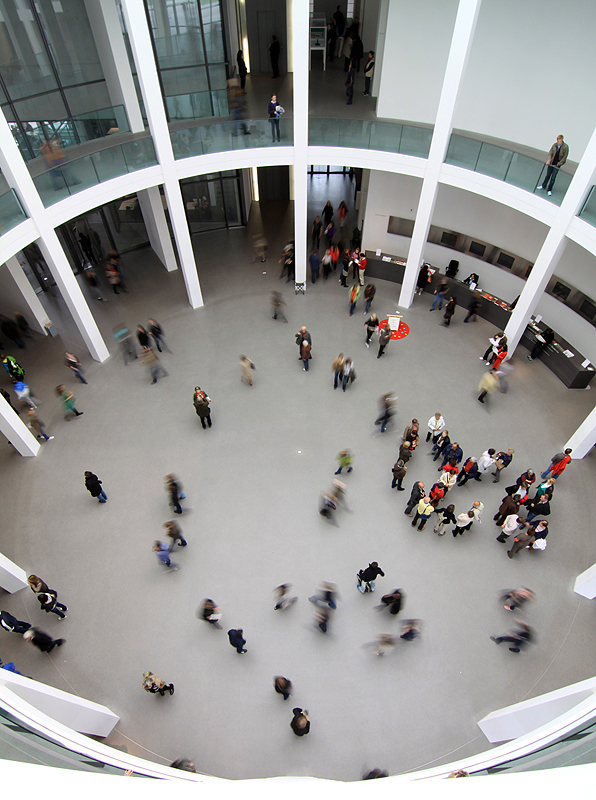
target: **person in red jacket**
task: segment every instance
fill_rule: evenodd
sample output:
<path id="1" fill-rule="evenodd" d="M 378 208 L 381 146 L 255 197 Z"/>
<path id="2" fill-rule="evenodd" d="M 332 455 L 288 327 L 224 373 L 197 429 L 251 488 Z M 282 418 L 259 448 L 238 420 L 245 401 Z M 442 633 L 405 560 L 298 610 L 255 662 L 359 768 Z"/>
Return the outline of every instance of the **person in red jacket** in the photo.
<path id="1" fill-rule="evenodd" d="M 551 463 L 547 469 L 541 475 L 542 480 L 546 479 L 547 476 L 557 479 L 562 473 L 571 459 L 572 448 L 568 448 L 562 453 L 558 453 L 551 459 Z"/>

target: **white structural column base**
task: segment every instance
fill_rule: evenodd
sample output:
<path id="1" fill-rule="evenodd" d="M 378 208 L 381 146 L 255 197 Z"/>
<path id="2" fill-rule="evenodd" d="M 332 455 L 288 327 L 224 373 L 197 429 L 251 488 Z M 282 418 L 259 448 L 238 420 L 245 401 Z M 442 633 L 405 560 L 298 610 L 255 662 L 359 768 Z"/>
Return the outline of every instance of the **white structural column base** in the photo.
<path id="1" fill-rule="evenodd" d="M 33 708 L 57 722 L 83 734 L 102 737 L 108 736 L 120 718 L 104 706 L 46 685 L 21 675 L 2 669 L 0 673 L 0 702 L 6 699 L 10 705 L 10 699 L 13 694 L 33 707 Z"/>
<path id="2" fill-rule="evenodd" d="M 294 0 L 292 6 L 293 48 L 293 126 L 294 156 L 293 173 L 295 264 L 295 278 L 296 290 L 305 291 L 308 257 L 307 183 L 308 119 L 309 65 L 309 19 L 303 3 Z"/>
<path id="3" fill-rule="evenodd" d="M 582 459 L 596 444 L 596 406 L 565 445 L 565 449 L 570 448 L 573 450 L 572 459 Z"/>
<path id="4" fill-rule="evenodd" d="M 22 456 L 32 457 L 38 454 L 40 448 L 40 444 L 32 434 L 4 397 L 0 396 L 0 431 Z"/>
<path id="5" fill-rule="evenodd" d="M 20 567 L 5 556 L 0 553 L 0 587 L 9 593 L 14 593 L 22 589 L 27 587 L 26 572 Z"/>
<path id="6" fill-rule="evenodd" d="M 452 124 L 458 95 L 471 47 L 482 0 L 459 0 L 458 9 L 438 107 L 433 135 L 419 202 L 416 214 L 416 218 L 399 299 L 399 306 L 408 307 L 412 304 L 417 278 L 422 261 L 436 201 L 440 171 L 447 151 L 452 129 Z"/>
<path id="7" fill-rule="evenodd" d="M 173 271 L 177 269 L 177 264 L 163 207 L 162 198 L 158 187 L 151 188 L 137 192 L 137 196 L 149 238 L 151 247 L 168 271 Z"/>
<path id="8" fill-rule="evenodd" d="M 484 734 L 491 743 L 509 741 L 528 734 L 537 729 L 552 722 L 561 715 L 569 711 L 596 693 L 596 677 L 586 680 L 517 704 L 500 709 L 488 715 L 479 721 L 478 725 Z"/>
<path id="9" fill-rule="evenodd" d="M 591 599 L 596 598 L 596 565 L 592 565 L 592 566 L 579 575 L 576 579 L 574 586 L 574 591 L 584 597 Z"/>

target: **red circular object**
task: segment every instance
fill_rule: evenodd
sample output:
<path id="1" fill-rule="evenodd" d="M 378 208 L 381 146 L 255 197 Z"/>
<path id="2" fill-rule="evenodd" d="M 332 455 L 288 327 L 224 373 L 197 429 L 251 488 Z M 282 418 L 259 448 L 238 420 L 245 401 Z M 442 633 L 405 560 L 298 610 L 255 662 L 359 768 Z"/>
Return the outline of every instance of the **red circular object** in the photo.
<path id="1" fill-rule="evenodd" d="M 391 339 L 396 340 L 402 339 L 408 336 L 410 332 L 409 326 L 401 319 L 398 331 L 392 331 Z M 380 322 L 380 327 L 388 323 L 388 319 L 385 319 Z"/>

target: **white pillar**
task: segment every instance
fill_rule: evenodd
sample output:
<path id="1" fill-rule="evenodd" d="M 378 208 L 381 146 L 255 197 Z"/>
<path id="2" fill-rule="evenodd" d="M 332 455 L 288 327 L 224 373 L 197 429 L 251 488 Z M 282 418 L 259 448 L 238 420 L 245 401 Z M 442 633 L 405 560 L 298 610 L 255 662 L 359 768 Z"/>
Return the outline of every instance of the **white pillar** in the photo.
<path id="1" fill-rule="evenodd" d="M 378 98 L 381 79 L 384 50 L 386 45 L 386 35 L 389 6 L 389 0 L 380 0 L 378 22 L 377 35 L 375 49 L 375 71 L 374 69 L 371 91 L 371 96 Z"/>
<path id="2" fill-rule="evenodd" d="M 41 333 L 48 335 L 45 326 L 49 321 L 45 310 L 39 300 L 31 284 L 27 278 L 20 263 L 14 255 L 6 261 L 6 266 L 10 274 L 37 323 L 37 325 L 33 324 L 32 327 L 38 328 Z"/>
<path id="3" fill-rule="evenodd" d="M 547 284 L 555 270 L 567 243 L 565 235 L 569 226 L 581 208 L 592 185 L 596 171 L 596 128 L 593 133 L 542 247 L 505 330 L 508 339 L 509 357 L 514 352 L 532 315 L 541 299 Z"/>
<path id="4" fill-rule="evenodd" d="M 40 444 L 7 401 L 0 394 L 0 431 L 22 456 L 30 457 L 37 455 L 40 448 Z"/>
<path id="5" fill-rule="evenodd" d="M 124 105 L 130 126 L 131 132 L 142 132 L 144 128 L 143 119 L 134 84 L 116 5 L 115 0 L 85 0 L 85 6 L 93 34 L 110 98 L 113 105 Z"/>
<path id="6" fill-rule="evenodd" d="M 592 448 L 596 443 L 596 406 L 585 420 L 570 438 L 565 445 L 565 449 L 570 448 L 573 450 L 572 459 L 582 459 Z"/>
<path id="7" fill-rule="evenodd" d="M 309 17 L 307 4 L 294 0 L 292 7 L 292 22 L 294 47 L 293 54 L 293 119 L 294 165 L 293 185 L 294 193 L 295 283 L 306 283 L 306 267 L 308 258 L 307 179 L 309 66 Z"/>
<path id="8" fill-rule="evenodd" d="M 104 361 L 109 357 L 109 353 L 61 246 L 27 168 L 19 152 L 3 113 L 0 112 L 0 167 L 10 187 L 15 189 L 30 218 L 34 221 L 40 234 L 38 244 L 43 253 L 64 300 L 93 358 L 99 361 Z"/>
<path id="9" fill-rule="evenodd" d="M 26 572 L 20 567 L 5 556 L 0 553 L 0 587 L 8 593 L 13 593 L 27 587 Z"/>
<path id="10" fill-rule="evenodd" d="M 399 299 L 399 306 L 408 307 L 412 304 L 418 272 L 422 262 L 437 195 L 439 175 L 448 148 L 452 127 L 452 122 L 459 91 L 472 43 L 480 6 L 482 0 L 460 0 L 442 87 L 426 169 L 404 276 Z"/>
<path id="11" fill-rule="evenodd" d="M 579 575 L 576 579 L 573 591 L 589 599 L 594 599 L 596 596 L 596 565 L 592 565 L 592 566 Z"/>
<path id="12" fill-rule="evenodd" d="M 177 264 L 163 207 L 162 197 L 158 187 L 151 187 L 145 190 L 137 191 L 137 196 L 148 235 L 151 247 L 168 271 L 177 270 Z"/>
<path id="13" fill-rule="evenodd" d="M 128 35 L 134 58 L 148 121 L 158 160 L 162 168 L 164 177 L 164 190 L 171 222 L 175 237 L 181 267 L 190 304 L 194 308 L 202 307 L 203 303 L 192 245 L 176 168 L 152 46 L 150 34 L 147 24 L 143 0 L 122 0 L 122 7 L 125 18 Z"/>

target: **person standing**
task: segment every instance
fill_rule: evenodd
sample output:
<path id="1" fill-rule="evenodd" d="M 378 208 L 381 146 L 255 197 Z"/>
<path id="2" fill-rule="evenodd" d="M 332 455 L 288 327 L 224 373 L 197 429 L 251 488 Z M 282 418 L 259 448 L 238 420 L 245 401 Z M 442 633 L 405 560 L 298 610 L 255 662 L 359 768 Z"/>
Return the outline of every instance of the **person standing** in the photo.
<path id="1" fill-rule="evenodd" d="M 152 550 L 156 555 L 159 562 L 163 564 L 167 568 L 177 572 L 179 566 L 171 561 L 170 556 L 170 550 L 167 543 L 155 539 Z"/>
<path id="2" fill-rule="evenodd" d="M 354 61 L 350 58 L 346 57 L 348 64 L 347 76 L 345 85 L 346 87 L 347 105 L 352 105 L 353 101 L 354 91 L 355 73 L 356 73 Z M 344 46 L 344 53 L 348 42 L 352 41 L 349 37 Z"/>
<path id="3" fill-rule="evenodd" d="M 429 310 L 433 312 L 438 302 L 440 311 L 442 309 L 443 301 L 448 291 L 449 287 L 448 281 L 446 279 L 442 279 L 438 287 L 434 292 L 435 296 L 432 306 Z"/>
<path id="4" fill-rule="evenodd" d="M 151 671 L 146 671 L 142 677 L 142 687 L 144 691 L 155 694 L 159 693 L 163 697 L 167 691 L 169 691 L 170 695 L 174 695 L 174 686 L 172 683 L 168 684 L 162 679 L 153 674 Z"/>
<path id="5" fill-rule="evenodd" d="M 404 511 L 404 514 L 411 517 L 413 508 L 418 505 L 425 495 L 424 489 L 425 487 L 423 482 L 416 482 L 413 486 L 409 500 Z"/>
<path id="6" fill-rule="evenodd" d="M 489 471 L 495 463 L 495 451 L 492 447 L 482 454 L 478 462 L 478 471 L 479 475 L 476 479 L 480 481 L 482 480 L 482 475 Z"/>
<path id="7" fill-rule="evenodd" d="M 426 437 L 426 441 L 428 443 L 432 436 L 433 445 L 436 445 L 439 436 L 445 427 L 445 421 L 440 412 L 436 412 L 433 417 L 430 418 L 428 422 L 428 431 Z"/>
<path id="8" fill-rule="evenodd" d="M 506 543 L 506 542 L 510 535 L 517 531 L 520 524 L 521 523 L 524 528 L 530 527 L 515 513 L 511 513 L 506 517 L 501 526 L 501 532 L 496 540 L 501 543 Z"/>
<path id="9" fill-rule="evenodd" d="M 52 639 L 52 637 L 39 629 L 35 627 L 31 627 L 23 633 L 23 638 L 41 651 L 43 652 L 50 653 L 54 647 L 62 645 L 65 641 L 64 639 Z"/>
<path id="10" fill-rule="evenodd" d="M 369 311 L 375 295 L 376 291 L 376 287 L 372 284 L 368 284 L 365 286 L 364 293 L 365 307 L 364 314 L 366 315 Z"/>
<path id="11" fill-rule="evenodd" d="M 323 226 L 319 216 L 316 216 L 313 223 L 311 231 L 312 239 L 312 250 L 318 250 L 320 246 L 320 240 Z"/>
<path id="12" fill-rule="evenodd" d="M 564 141 L 563 135 L 558 135 L 556 141 L 550 148 L 546 162 L 547 168 L 546 174 L 542 184 L 536 188 L 547 191 L 548 196 L 552 196 L 552 190 L 559 170 L 566 162 L 569 152 L 569 147 Z"/>
<path id="13" fill-rule="evenodd" d="M 434 452 L 433 461 L 436 461 L 446 453 L 451 444 L 448 429 L 444 429 L 439 433 L 438 437 L 432 447 L 430 453 L 431 457 Z"/>
<path id="14" fill-rule="evenodd" d="M 341 381 L 343 382 L 343 374 L 345 363 L 345 359 L 343 353 L 340 353 L 337 358 L 333 361 L 332 366 L 332 371 L 334 374 L 334 389 L 338 389 L 338 382 Z"/>
<path id="15" fill-rule="evenodd" d="M 501 504 L 497 512 L 493 518 L 496 524 L 502 526 L 511 514 L 517 516 L 519 509 L 519 503 L 517 499 L 508 493 L 502 500 Z"/>
<path id="16" fill-rule="evenodd" d="M 420 296 L 422 295 L 425 288 L 432 280 L 432 274 L 430 273 L 427 265 L 423 264 L 420 269 L 418 275 L 416 287 L 416 293 Z"/>
<path id="17" fill-rule="evenodd" d="M 556 480 L 563 472 L 566 468 L 567 464 L 571 461 L 572 448 L 568 448 L 562 453 L 558 453 L 551 459 L 551 463 L 541 475 L 541 479 L 544 480 L 549 476 Z"/>
<path id="18" fill-rule="evenodd" d="M 44 430 L 45 424 L 37 415 L 36 411 L 30 408 L 27 413 L 28 417 L 28 424 L 36 437 L 45 441 L 54 440 L 54 436 L 47 435 Z"/>
<path id="19" fill-rule="evenodd" d="M 277 39 L 276 35 L 272 35 L 272 40 L 269 49 L 270 57 L 272 68 L 273 73 L 272 78 L 275 79 L 280 77 L 279 68 L 279 60 L 281 49 L 281 45 Z"/>
<path id="20" fill-rule="evenodd" d="M 506 451 L 500 451 L 494 456 L 495 470 L 493 474 L 494 478 L 493 483 L 499 483 L 503 469 L 507 468 L 512 461 L 514 452 L 514 448 L 510 448 Z"/>
<path id="21" fill-rule="evenodd" d="M 312 356 L 311 355 L 311 346 L 306 338 L 302 340 L 301 349 L 301 358 L 303 362 L 303 371 L 309 371 L 309 360 Z M 345 390 L 345 376 L 344 378 L 344 392 Z"/>
<path id="22" fill-rule="evenodd" d="M 193 395 L 193 404 L 196 414 L 200 418 L 203 430 L 207 427 L 211 428 L 212 425 L 210 413 L 210 405 L 211 399 L 201 388 L 196 386 Z"/>
<path id="23" fill-rule="evenodd" d="M 514 538 L 514 542 L 510 550 L 506 552 L 510 559 L 520 550 L 526 548 L 535 541 L 534 530 L 533 528 L 529 528 L 525 531 L 519 532 Z"/>
<path id="24" fill-rule="evenodd" d="M 474 457 L 469 457 L 465 462 L 461 471 L 457 477 L 457 485 L 461 487 L 465 485 L 470 479 L 476 479 L 478 475 L 477 459 Z"/>
<path id="25" fill-rule="evenodd" d="M 162 326 L 154 319 L 150 317 L 148 321 L 149 327 L 149 331 L 154 340 L 159 352 L 162 352 L 160 345 L 169 353 L 173 353 L 165 341 Z"/>
<path id="26" fill-rule="evenodd" d="M 371 81 L 373 77 L 374 73 L 375 63 L 375 56 L 374 51 L 369 51 L 365 65 L 364 70 L 365 83 L 364 96 L 369 96 L 370 94 Z"/>
<path id="27" fill-rule="evenodd" d="M 345 362 L 343 370 L 342 387 L 343 392 L 345 392 L 348 384 L 352 383 L 355 379 L 356 375 L 353 363 L 351 359 L 347 358 Z"/>
<path id="28" fill-rule="evenodd" d="M 102 483 L 95 474 L 90 471 L 85 471 L 84 475 L 85 477 L 85 486 L 91 495 L 93 497 L 97 497 L 99 502 L 103 504 L 107 501 L 107 496 L 102 488 Z"/>
<path id="29" fill-rule="evenodd" d="M 66 618 L 66 612 L 68 609 L 66 605 L 58 602 L 58 595 L 56 591 L 52 589 L 47 589 L 49 590 L 37 594 L 37 598 L 40 604 L 42 610 L 44 610 L 47 614 L 51 612 L 55 614 L 62 620 Z"/>
<path id="30" fill-rule="evenodd" d="M 457 301 L 455 296 L 451 295 L 449 300 L 446 306 L 444 317 L 444 322 L 445 326 L 449 326 L 452 318 L 455 312 L 457 305 Z"/>
<path id="31" fill-rule="evenodd" d="M 358 279 L 360 286 L 364 286 L 364 277 L 367 264 L 367 259 L 364 253 L 361 253 L 358 262 Z"/>
<path id="32" fill-rule="evenodd" d="M 288 679 L 282 676 L 274 676 L 274 686 L 276 693 L 281 694 L 283 697 L 284 701 L 288 699 L 293 692 L 292 682 Z"/>
<path id="33" fill-rule="evenodd" d="M 248 651 L 244 647 L 246 641 L 243 637 L 243 629 L 231 629 L 226 633 L 228 633 L 229 641 L 231 646 L 236 648 L 237 653 L 242 654 L 246 653 Z"/>
<path id="34" fill-rule="evenodd" d="M 70 421 L 70 415 L 73 414 L 77 417 L 83 415 L 84 412 L 79 412 L 75 406 L 75 400 L 73 392 L 66 390 L 65 385 L 58 385 L 55 390 L 57 395 L 62 399 L 65 412 L 65 420 Z"/>
<path id="35" fill-rule="evenodd" d="M 339 58 L 341 55 L 343 48 L 344 39 L 346 32 L 346 21 L 340 5 L 338 5 L 336 10 L 333 15 L 336 26 L 336 43 L 335 56 Z"/>
<path id="36" fill-rule="evenodd" d="M 441 536 L 445 535 L 446 531 L 444 529 L 446 524 L 450 524 L 457 525 L 457 521 L 454 513 L 455 507 L 452 503 L 446 507 L 438 508 L 436 509 L 437 517 L 437 522 L 434 528 L 434 532 Z"/>
<path id="37" fill-rule="evenodd" d="M 242 50 L 238 50 L 237 54 L 237 58 L 238 74 L 240 78 L 240 87 L 243 93 L 245 93 L 246 77 L 248 73 Z"/>
<path id="38" fill-rule="evenodd" d="M 417 508 L 416 513 L 412 522 L 412 527 L 415 527 L 419 519 L 420 523 L 417 530 L 423 531 L 427 521 L 435 510 L 435 508 L 431 502 L 431 498 L 428 496 L 424 496 L 419 502 Z"/>
<path id="39" fill-rule="evenodd" d="M 504 332 L 500 331 L 493 337 L 489 337 L 489 346 L 483 356 L 478 357 L 480 360 L 484 361 L 487 366 L 490 366 L 496 357 L 499 351 L 501 343 L 507 345 L 507 338 Z"/>
<path id="40" fill-rule="evenodd" d="M 363 594 L 366 592 L 375 592 L 375 582 L 377 577 L 380 576 L 384 577 L 385 573 L 381 569 L 376 561 L 370 562 L 367 568 L 359 571 L 357 576 L 358 578 L 357 589 Z"/>
<path id="41" fill-rule="evenodd" d="M 311 280 L 314 285 L 319 277 L 319 272 L 321 264 L 321 259 L 318 254 L 317 250 L 313 250 L 309 258 L 310 265 L 311 271 Z"/>
<path id="42" fill-rule="evenodd" d="M 454 539 L 458 534 L 463 535 L 463 532 L 470 529 L 474 521 L 474 513 L 471 509 L 470 511 L 462 513 L 458 515 L 456 521 L 455 526 L 452 532 Z"/>
<path id="43" fill-rule="evenodd" d="M 342 256 L 342 267 L 340 281 L 341 287 L 348 288 L 347 284 L 347 280 L 349 273 L 349 268 L 351 260 L 350 254 L 348 248 L 344 248 Z"/>
<path id="44" fill-rule="evenodd" d="M 384 325 L 380 326 L 379 331 L 379 349 L 378 353 L 377 358 L 380 358 L 384 353 L 386 347 L 391 338 L 392 334 L 388 321 Z"/>
<path id="45" fill-rule="evenodd" d="M 308 711 L 304 710 L 304 711 L 300 708 L 293 708 L 293 717 L 291 721 L 290 726 L 296 736 L 303 736 L 309 733 L 310 729 L 310 722 L 308 714 Z"/>
<path id="46" fill-rule="evenodd" d="M 252 373 L 255 368 L 253 363 L 248 357 L 244 355 L 240 355 L 241 378 L 240 376 L 241 383 L 244 380 L 250 386 L 252 386 Z"/>
<path id="47" fill-rule="evenodd" d="M 303 340 L 306 339 L 312 348 L 312 338 L 305 326 L 302 326 L 299 332 L 295 334 L 295 340 L 298 347 L 301 348 Z M 301 357 L 299 355 L 299 360 Z"/>
<path id="48" fill-rule="evenodd" d="M 548 327 L 536 336 L 537 341 L 531 352 L 527 357 L 529 361 L 535 360 L 545 348 L 548 345 L 552 345 L 555 337 L 554 331 L 549 327 Z"/>
<path id="49" fill-rule="evenodd" d="M 402 459 L 398 459 L 394 465 L 392 469 L 393 478 L 391 488 L 397 488 L 398 491 L 405 491 L 402 485 L 403 479 L 405 476 L 407 471 L 407 467 Z"/>
<path id="50" fill-rule="evenodd" d="M 282 106 L 278 106 L 276 94 L 272 94 L 270 100 L 268 107 L 268 116 L 271 124 L 272 136 L 272 142 L 275 143 L 277 134 L 277 141 L 280 142 L 280 126 L 279 122 L 280 112 L 278 109 Z"/>
<path id="51" fill-rule="evenodd" d="M 84 384 L 88 383 L 84 377 L 82 373 L 82 366 L 80 362 L 74 354 L 65 351 L 65 365 L 71 369 L 80 381 Z"/>

